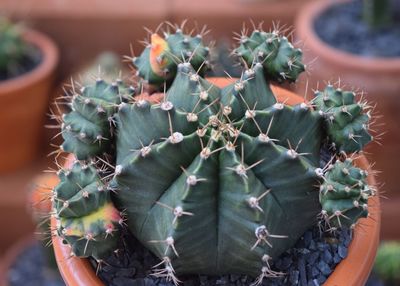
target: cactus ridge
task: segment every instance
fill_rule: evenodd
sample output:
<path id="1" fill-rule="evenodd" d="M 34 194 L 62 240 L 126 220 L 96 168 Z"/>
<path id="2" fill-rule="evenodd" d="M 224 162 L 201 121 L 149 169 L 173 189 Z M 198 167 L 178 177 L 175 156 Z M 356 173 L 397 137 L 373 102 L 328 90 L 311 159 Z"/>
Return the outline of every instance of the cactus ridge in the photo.
<path id="1" fill-rule="evenodd" d="M 369 121 L 371 116 L 369 112 L 363 112 L 369 108 L 369 107 L 365 102 L 356 102 L 355 93 L 350 91 L 344 91 L 340 89 L 336 89 L 330 85 L 325 88 L 325 91 L 317 91 L 313 101 L 316 107 L 325 118 L 327 132 L 329 139 L 339 151 L 350 152 L 356 152 L 362 150 L 363 147 L 373 139 L 369 132 Z"/>

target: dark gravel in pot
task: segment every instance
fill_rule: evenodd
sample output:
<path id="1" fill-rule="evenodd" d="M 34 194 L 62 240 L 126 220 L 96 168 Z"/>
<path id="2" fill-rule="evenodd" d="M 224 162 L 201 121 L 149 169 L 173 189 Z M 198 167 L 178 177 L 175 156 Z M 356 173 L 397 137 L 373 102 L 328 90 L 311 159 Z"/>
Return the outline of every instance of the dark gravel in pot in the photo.
<path id="1" fill-rule="evenodd" d="M 323 41 L 336 48 L 355 54 L 368 57 L 400 57 L 400 1 L 393 1 L 394 22 L 390 26 L 379 28 L 372 28 L 362 20 L 362 1 L 356 0 L 346 3 L 342 3 L 334 5 L 329 9 L 323 13 L 315 20 L 314 24 L 315 30 L 318 35 Z"/>
<path id="2" fill-rule="evenodd" d="M 283 254 L 271 265 L 273 270 L 286 273 L 282 278 L 264 279 L 263 285 L 269 285 L 273 286 L 284 285 L 290 285 L 313 286 L 322 285 L 333 271 L 335 267 L 341 260 L 347 256 L 347 249 L 351 240 L 351 231 L 348 229 L 341 230 L 335 234 L 321 234 L 317 226 L 304 234 L 299 240 L 294 247 Z M 172 286 L 173 284 L 164 280 L 151 276 L 152 267 L 160 261 L 147 250 L 129 233 L 125 233 L 122 241 L 121 251 L 107 259 L 105 265 L 99 270 L 98 275 L 106 285 L 115 286 Z M 193 275 L 189 276 L 179 277 L 183 286 L 212 286 L 217 285 L 242 286 L 249 285 L 253 282 L 253 278 L 242 275 L 226 275 L 218 276 Z M 94 267 L 97 267 L 96 262 L 92 261 Z"/>
<path id="3" fill-rule="evenodd" d="M 17 258 L 15 262 L 8 271 L 7 275 L 9 286 L 61 286 L 65 285 L 60 275 L 53 269 L 47 268 L 47 260 L 42 247 L 38 242 L 26 248 Z"/>

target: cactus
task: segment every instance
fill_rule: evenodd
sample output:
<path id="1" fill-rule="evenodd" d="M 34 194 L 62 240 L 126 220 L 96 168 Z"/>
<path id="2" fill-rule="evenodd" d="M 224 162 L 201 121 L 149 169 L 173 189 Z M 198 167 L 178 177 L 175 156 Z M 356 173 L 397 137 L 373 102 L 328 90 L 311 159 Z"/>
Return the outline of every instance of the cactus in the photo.
<path id="1" fill-rule="evenodd" d="M 279 82 L 283 82 L 285 81 L 292 82 L 296 81 L 300 73 L 304 71 L 305 67 L 302 61 L 302 51 L 293 47 L 293 46 L 286 37 L 280 35 L 279 31 L 275 30 L 269 33 L 256 29 L 251 33 L 250 37 L 243 33 L 239 38 L 240 46 L 234 50 L 234 53 L 242 59 L 248 67 L 257 62 L 262 63 L 267 80 L 275 80 Z"/>
<path id="2" fill-rule="evenodd" d="M 330 229 L 356 224 L 358 218 L 368 215 L 367 200 L 376 193 L 365 181 L 367 173 L 355 167 L 350 159 L 342 162 L 335 157 L 325 166 L 320 166 L 320 152 L 327 134 L 343 132 L 339 127 L 327 124 L 325 117 L 330 112 L 336 112 L 337 98 L 343 99 L 355 117 L 340 119 L 356 131 L 358 124 L 368 124 L 349 98 L 354 99 L 346 93 L 332 92 L 332 103 L 320 106 L 319 96 L 314 100 L 317 110 L 310 102 L 289 106 L 277 100 L 270 86 L 271 81 L 295 80 L 304 67 L 301 61 L 301 51 L 296 49 L 281 35 L 256 30 L 250 38 L 263 38 L 254 50 L 269 49 L 270 56 L 262 57 L 260 53 L 241 54 L 247 62 L 241 77 L 222 89 L 202 77 L 200 57 L 193 56 L 169 67 L 169 57 L 162 58 L 170 71 L 174 70 L 173 79 L 160 103 L 152 104 L 136 94 L 125 100 L 118 97 L 118 88 L 99 81 L 93 86 L 86 87 L 81 95 L 73 98 L 73 111 L 64 117 L 65 140 L 63 150 L 71 152 L 82 162 L 76 162 L 71 169 L 60 171 L 61 184 L 54 191 L 54 203 L 59 235 L 70 244 L 75 255 L 82 256 L 90 255 L 100 260 L 116 248 L 117 234 L 125 225 L 139 241 L 161 259 L 154 274 L 179 284 L 176 274 L 215 274 L 238 273 L 256 277 L 254 284 L 260 284 L 265 277 L 275 277 L 281 275 L 270 268 L 269 260 L 277 257 L 292 246 L 307 229 L 317 224 L 320 216 Z M 141 62 L 139 72 L 149 82 L 159 84 L 172 80 L 165 77 L 152 77 L 151 58 L 151 46 L 138 58 Z M 164 55 L 169 55 L 176 37 L 185 38 L 180 29 L 165 40 L 153 35 L 153 41 L 160 41 Z M 108 136 L 110 146 L 99 145 L 92 140 L 101 131 Z M 339 152 L 347 149 L 348 143 L 334 140 Z M 100 100 L 106 115 L 101 117 L 95 112 Z M 81 141 L 79 135 L 83 130 L 90 141 Z M 112 226 L 113 235 L 108 237 L 105 225 Z M 116 125 L 110 130 L 108 118 Z M 243 42 L 237 51 L 245 47 Z M 357 145 L 360 149 L 366 142 Z"/>
<path id="3" fill-rule="evenodd" d="M 110 192 L 104 185 L 98 172 L 92 165 L 83 165 L 79 162 L 75 162 L 70 170 L 58 172 L 60 183 L 54 190 L 53 206 L 58 219 L 57 232 L 62 239 L 71 246 L 73 255 L 84 257 L 92 256 L 100 262 L 104 256 L 110 255 L 116 248 L 117 250 L 119 225 L 123 223 L 119 212 L 111 202 Z"/>
<path id="4" fill-rule="evenodd" d="M 184 34 L 181 28 L 177 28 L 174 34 L 168 31 L 164 33 L 164 38 L 155 33 L 151 35 L 151 40 L 146 47 L 140 56 L 132 58 L 132 63 L 137 69 L 137 74 L 146 82 L 154 86 L 159 90 L 163 87 L 165 82 L 169 84 L 172 82 L 176 74 L 178 64 L 182 62 L 190 62 L 194 69 L 198 71 L 202 75 L 208 66 L 207 60 L 209 53 L 209 49 L 202 41 L 205 30 L 199 33 L 194 37 L 188 34 Z"/>
<path id="5" fill-rule="evenodd" d="M 71 112 L 63 115 L 62 134 L 64 142 L 61 147 L 63 151 L 74 153 L 79 160 L 85 160 L 100 155 L 109 151 L 113 136 L 113 116 L 118 104 L 132 92 L 129 89 L 125 88 L 120 80 L 110 84 L 99 78 L 94 84 L 85 86 L 81 89 L 80 94 L 74 90 L 72 94 Z"/>
<path id="6" fill-rule="evenodd" d="M 324 91 L 316 91 L 314 101 L 316 108 L 325 118 L 327 135 L 328 135 L 331 142 L 339 151 L 350 152 L 356 152 L 362 150 L 365 145 L 373 139 L 369 132 L 369 120 L 371 116 L 369 112 L 365 113 L 364 111 L 370 107 L 364 102 L 356 102 L 355 97 L 355 93 L 350 91 L 344 91 L 340 89 L 335 89 L 332 85 L 328 85 Z"/>
<path id="7" fill-rule="evenodd" d="M 366 183 L 367 172 L 358 168 L 353 166 L 352 159 L 348 158 L 343 162 L 337 162 L 326 172 L 324 182 L 320 187 L 320 200 L 322 207 L 321 213 L 327 223 L 332 227 L 340 227 L 344 225 L 349 227 L 353 227 L 359 218 L 368 216 L 368 199 L 375 194 L 376 191 Z"/>
<path id="8" fill-rule="evenodd" d="M 22 33 L 21 26 L 13 24 L 7 19 L 0 16 L 0 75 L 6 78 L 16 76 L 21 69 L 21 62 L 24 58 L 27 51 L 27 47 L 22 37 Z"/>

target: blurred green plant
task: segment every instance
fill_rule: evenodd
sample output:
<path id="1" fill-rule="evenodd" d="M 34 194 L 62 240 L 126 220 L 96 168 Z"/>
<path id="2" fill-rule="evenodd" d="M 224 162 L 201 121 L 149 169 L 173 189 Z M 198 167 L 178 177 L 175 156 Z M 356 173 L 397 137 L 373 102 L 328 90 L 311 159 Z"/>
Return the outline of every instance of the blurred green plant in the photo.
<path id="1" fill-rule="evenodd" d="M 391 4 L 391 0 L 363 0 L 363 18 L 366 23 L 373 27 L 380 27 L 388 25 L 392 22 Z"/>
<path id="2" fill-rule="evenodd" d="M 391 241 L 382 243 L 378 250 L 378 253 L 375 261 L 374 270 L 378 275 L 382 279 L 389 285 L 393 286 L 400 285 L 400 241 Z"/>
<path id="3" fill-rule="evenodd" d="M 15 76 L 19 74 L 22 69 L 22 62 L 25 56 L 28 52 L 29 46 L 24 41 L 22 35 L 23 30 L 21 24 L 14 24 L 8 19 L 4 17 L 0 16 L 0 75 L 5 78 L 10 78 Z"/>

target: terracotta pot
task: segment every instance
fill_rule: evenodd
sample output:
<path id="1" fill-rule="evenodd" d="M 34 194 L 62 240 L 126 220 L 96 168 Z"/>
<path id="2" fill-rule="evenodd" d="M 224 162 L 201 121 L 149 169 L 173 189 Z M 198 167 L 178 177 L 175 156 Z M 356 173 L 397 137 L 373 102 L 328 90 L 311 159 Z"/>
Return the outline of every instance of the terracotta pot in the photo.
<path id="1" fill-rule="evenodd" d="M 296 38 L 305 42 L 304 56 L 305 62 L 313 62 L 310 75 L 301 77 L 297 92 L 304 95 L 306 79 L 310 90 L 317 87 L 318 83 L 323 86 L 327 79 L 335 82 L 340 78 L 341 83 L 350 88 L 354 87 L 366 91 L 365 98 L 373 104 L 377 104 L 376 112 L 384 117 L 378 120 L 378 124 L 383 123 L 385 125 L 372 127 L 380 133 L 387 131 L 380 141 L 384 146 L 380 146 L 376 143 L 370 143 L 365 151 L 372 154 L 368 156 L 371 162 L 377 162 L 373 168 L 382 172 L 378 180 L 383 183 L 380 192 L 391 199 L 382 201 L 383 216 L 382 233 L 383 239 L 400 239 L 400 229 L 395 222 L 400 218 L 400 192 L 398 192 L 398 163 L 396 159 L 400 157 L 400 109 L 399 93 L 400 89 L 400 57 L 392 58 L 367 58 L 337 49 L 322 41 L 314 30 L 314 22 L 321 14 L 332 6 L 346 1 L 340 1 L 324 1 L 306 5 L 299 14 L 296 23 Z"/>
<path id="2" fill-rule="evenodd" d="M 13 266 L 17 259 L 19 255 L 23 253 L 24 250 L 28 248 L 35 243 L 36 243 L 36 241 L 32 235 L 30 235 L 19 240 L 10 247 L 2 258 L 0 262 L 0 284 L 1 286 L 5 286 L 9 285 L 8 280 L 8 273 L 9 269 Z"/>
<path id="3" fill-rule="evenodd" d="M 245 0 L 221 0 L 217 1 L 211 0 L 194 1 L 178 0 L 173 0 L 171 4 L 172 17 L 174 22 L 180 23 L 186 19 L 191 19 L 192 23 L 195 21 L 201 25 L 207 24 L 207 27 L 211 30 L 210 33 L 214 39 L 223 38 L 231 40 L 233 35 L 231 31 L 238 32 L 242 31 L 243 23 L 249 24 L 247 26 L 251 27 L 249 18 L 257 24 L 263 22 L 265 31 L 273 27 L 273 23 L 285 28 L 292 27 L 294 18 L 302 6 L 309 2 L 316 1 L 314 0 Z"/>
<path id="4" fill-rule="evenodd" d="M 40 141 L 43 129 L 43 124 L 48 104 L 50 91 L 52 87 L 54 76 L 54 72 L 58 59 L 58 51 L 54 43 L 46 36 L 38 32 L 31 30 L 26 30 L 24 37 L 25 41 L 41 50 L 42 59 L 38 66 L 32 70 L 17 77 L 0 82 L 0 132 L 1 136 L 0 145 L 0 173 L 8 172 L 31 162 L 32 162 L 37 155 Z"/>
<path id="5" fill-rule="evenodd" d="M 380 218 L 380 204 L 378 196 L 369 200 L 368 204 L 371 211 L 371 215 L 368 219 L 363 219 L 356 227 L 354 231 L 354 237 L 350 245 L 347 258 L 340 263 L 324 285 L 331 286 L 362 286 L 366 281 L 372 268 L 377 249 L 379 242 Z M 52 240 L 59 269 L 67 286 L 97 286 L 104 285 L 100 279 L 96 276 L 95 271 L 88 260 L 75 257 L 70 257 L 70 248 L 62 243 L 62 240 L 58 236 L 53 236 Z M 286 104 L 292 105 L 304 102 L 304 98 L 279 87 L 272 86 L 273 92 L 277 97 L 279 102 L 286 102 Z M 369 163 L 363 155 L 355 162 L 359 167 L 369 171 L 368 182 L 371 186 L 376 186 L 375 179 L 371 172 Z M 225 86 L 233 81 L 231 79 L 219 78 L 213 78 L 209 80 L 218 86 Z M 74 158 L 71 154 L 67 160 L 66 165 L 67 167 L 72 165 Z M 56 221 L 52 218 L 52 229 L 56 229 Z"/>
<path id="6" fill-rule="evenodd" d="M 119 0 L 115 2 L 107 0 L 86 1 L 78 0 L 22 0 L 0 1 L 0 10 L 16 18 L 28 23 L 37 29 L 46 33 L 58 44 L 62 55 L 59 70 L 60 74 L 59 81 L 77 71 L 85 63 L 92 60 L 95 55 L 105 50 L 113 51 L 120 55 L 130 55 L 130 43 L 136 52 L 142 50 L 143 46 L 139 41 L 146 39 L 147 33 L 142 27 L 156 28 L 159 23 L 169 20 L 168 16 L 170 4 L 170 0 L 151 0 L 151 6 L 148 0 Z"/>

